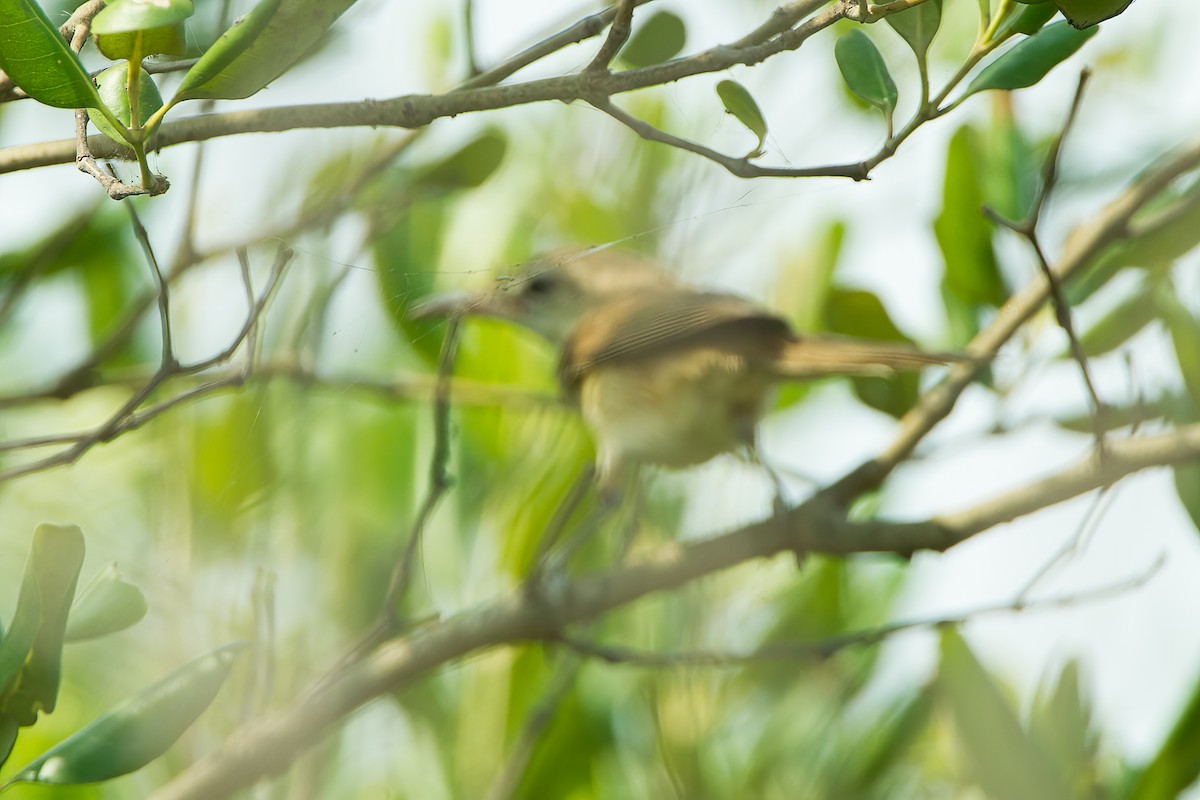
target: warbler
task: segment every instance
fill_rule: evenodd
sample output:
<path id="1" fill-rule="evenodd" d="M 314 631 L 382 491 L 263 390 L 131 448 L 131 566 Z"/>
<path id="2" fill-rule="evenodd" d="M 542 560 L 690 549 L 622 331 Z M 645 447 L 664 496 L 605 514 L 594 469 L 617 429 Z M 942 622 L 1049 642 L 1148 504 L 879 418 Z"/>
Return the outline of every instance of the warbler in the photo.
<path id="1" fill-rule="evenodd" d="M 756 302 L 730 293 L 706 291 L 683 283 L 651 261 L 612 249 L 555 252 L 539 256 L 499 279 L 496 290 L 483 293 L 450 293 L 432 298 L 416 307 L 410 316 L 483 315 L 509 320 L 530 329 L 549 340 L 559 352 L 558 377 L 563 393 L 579 410 L 596 443 L 596 476 L 602 492 L 616 492 L 640 464 L 678 468 L 703 463 L 724 452 L 754 451 L 756 425 L 767 409 L 773 387 L 780 382 L 836 375 L 879 376 L 960 360 L 960 355 L 927 352 L 902 344 L 841 337 L 796 334 L 787 321 Z"/>

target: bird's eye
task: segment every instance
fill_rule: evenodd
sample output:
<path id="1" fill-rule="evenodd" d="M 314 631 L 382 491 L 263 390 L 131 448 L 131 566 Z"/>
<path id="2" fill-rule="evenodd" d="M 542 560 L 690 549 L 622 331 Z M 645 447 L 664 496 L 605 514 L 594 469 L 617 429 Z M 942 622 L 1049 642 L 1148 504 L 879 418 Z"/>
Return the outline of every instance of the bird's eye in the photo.
<path id="1" fill-rule="evenodd" d="M 526 291 L 531 294 L 546 294 L 553 286 L 553 281 L 548 275 L 541 274 L 533 277 L 529 280 L 526 287 Z"/>

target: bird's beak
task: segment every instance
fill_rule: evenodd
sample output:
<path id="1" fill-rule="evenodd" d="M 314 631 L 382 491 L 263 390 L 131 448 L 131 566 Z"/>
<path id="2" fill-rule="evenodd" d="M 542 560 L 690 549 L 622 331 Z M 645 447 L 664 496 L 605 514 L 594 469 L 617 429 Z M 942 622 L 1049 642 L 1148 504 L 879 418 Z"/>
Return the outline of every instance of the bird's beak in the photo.
<path id="1" fill-rule="evenodd" d="M 448 317 L 468 315 L 507 317 L 512 316 L 509 308 L 511 299 L 499 293 L 475 293 L 463 291 L 453 291 L 433 296 L 411 308 L 406 315 L 409 319 L 418 320 L 440 317 Z"/>

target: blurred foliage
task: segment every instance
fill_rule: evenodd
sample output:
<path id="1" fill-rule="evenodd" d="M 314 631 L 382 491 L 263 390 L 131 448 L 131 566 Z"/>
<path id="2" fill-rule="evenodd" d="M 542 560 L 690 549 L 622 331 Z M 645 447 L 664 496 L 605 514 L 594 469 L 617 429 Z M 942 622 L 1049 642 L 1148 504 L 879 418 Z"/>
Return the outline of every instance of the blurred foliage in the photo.
<path id="1" fill-rule="evenodd" d="M 879 298 L 870 292 L 864 290 L 834 289 L 826 299 L 825 322 L 828 329 L 839 334 L 880 341 L 912 343 L 895 325 Z M 918 375 L 908 372 L 889 377 L 857 377 L 852 379 L 855 394 L 865 405 L 895 417 L 900 417 L 914 405 L 918 397 Z"/>
<path id="2" fill-rule="evenodd" d="M 976 165 L 996 163 L 983 159 L 977 133 L 971 126 L 962 126 L 952 136 L 947 150 L 942 211 L 932 225 L 945 265 L 941 288 L 951 332 L 950 340 L 961 347 L 979 331 L 981 315 L 1006 300 L 1007 291 L 1000 273 L 993 240 L 993 225 L 983 216 L 982 208 L 986 201 L 981 174 Z"/>
<path id="3" fill-rule="evenodd" d="M 141 620 L 146 611 L 145 599 L 137 588 L 116 578 L 114 568 L 96 576 L 76 598 L 76 585 L 84 557 L 84 538 L 79 526 L 40 524 L 35 531 L 21 583 L 16 609 L 7 631 L 0 624 L 0 765 L 8 761 L 23 728 L 30 728 L 56 709 L 62 676 L 63 643 L 117 633 Z M 227 677 L 239 644 L 204 655 L 114 708 L 35 758 L 0 785 L 0 793 L 16 784 L 75 785 L 104 781 L 136 770 L 162 755 L 210 704 Z"/>
<path id="4" fill-rule="evenodd" d="M 619 53 L 619 59 L 628 66 L 635 68 L 648 66 L 666 61 L 678 55 L 685 45 L 687 33 L 685 21 L 677 15 L 668 11 L 654 11 L 644 22 L 640 22 Z"/>
<path id="5" fill-rule="evenodd" d="M 13 788 L 12 797 L 139 797 L 221 743 L 241 719 L 285 703 L 338 658 L 374 619 L 426 487 L 435 429 L 424 390 L 372 393 L 369 380 L 430 378 L 446 325 L 407 318 L 413 306 L 439 290 L 484 287 L 535 252 L 566 244 L 605 244 L 702 262 L 757 252 L 776 234 L 761 206 L 712 253 L 690 249 L 715 200 L 728 212 L 747 188 L 720 183 L 712 164 L 621 131 L 600 115 L 539 105 L 394 135 L 390 131 L 306 150 L 272 177 L 242 164 L 240 179 L 270 183 L 271 214 L 246 222 L 249 275 L 260 288 L 269 254 L 255 239 L 286 239 L 301 255 L 256 338 L 256 363 L 308 372 L 302 379 L 253 380 L 169 413 L 88 453 L 77 466 L 1 485 L 0 582 L 18 591 L 31 517 L 77 518 L 121 560 L 122 576 L 105 569 L 74 605 L 62 594 L 41 643 L 132 630 L 67 649 L 59 686 L 57 652 L 17 652 L 40 629 L 20 604 L 1 608 L 0 678 L 27 671 L 33 679 L 6 685 L 0 709 L 0 750 L 16 743 L 4 779 L 46 751 L 83 753 L 81 775 L 122 755 L 97 744 L 126 738 L 127 696 L 150 722 L 130 763 L 145 772 L 92 789 Z M 873 643 L 837 648 L 838 638 L 893 622 L 913 580 L 900 559 L 809 557 L 798 572 L 790 560 L 746 565 L 610 614 L 577 634 L 649 652 L 754 652 L 810 644 L 814 656 L 763 659 L 733 667 L 652 668 L 581 660 L 561 648 L 530 643 L 472 657 L 374 705 L 263 795 L 282 796 L 311 775 L 321 796 L 485 797 L 532 718 L 545 718 L 516 797 L 1009 798 L 1174 798 L 1200 775 L 1200 689 L 1194 690 L 1156 754 L 1134 764 L 1099 736 L 1085 669 L 1066 661 L 1025 704 L 958 630 L 943 630 L 935 672 L 896 686 L 894 656 Z M 1013 220 L 1027 215 L 1039 188 L 1051 113 L 1025 111 L 1008 92 L 992 91 L 949 128 L 943 169 L 912 190 L 940 198 L 923 236 L 943 266 L 939 286 L 913 287 L 934 304 L 935 318 L 919 329 L 889 295 L 844 263 L 859 245 L 903 271 L 874 226 L 898 207 L 852 213 L 817 200 L 787 226 L 766 294 L 795 328 L 910 343 L 918 330 L 949 348 L 963 348 L 1034 271 L 982 212 L 984 205 Z M 449 492 L 428 529 L 406 614 L 448 613 L 502 595 L 528 574 L 544 532 L 594 452 L 574 412 L 553 402 L 556 353 L 534 335 L 494 319 L 463 322 L 454 378 L 498 390 L 498 401 L 452 404 Z M 127 398 L 132 379 L 156 368 L 159 344 L 149 273 L 123 207 L 107 202 L 50 220 L 20 248 L 0 242 L 0 329 L 6 394 L 40 391 L 25 375 L 96 353 L 85 393 L 3 411 L 5 439 L 75 431 L 94 424 Z M 1102 368 L 1116 365 L 1152 335 L 1173 347 L 1172 379 L 1116 401 L 1102 423 L 1112 430 L 1200 421 L 1200 307 L 1194 294 L 1194 251 L 1200 240 L 1200 181 L 1173 184 L 1066 290 L 1077 308 L 1083 348 Z M 915 97 L 912 58 L 954 68 L 974 32 L 973 4 L 931 2 L 888 19 L 898 36 L 877 25 L 830 43 L 819 81 L 851 91 L 888 115 Z M 266 66 L 237 76 L 196 72 L 181 96 L 232 96 L 260 86 L 287 59 L 354 63 L 354 48 L 322 48 L 354 28 L 318 23 L 294 42 L 258 41 L 202 2 L 186 27 L 189 53 L 197 55 L 229 32 L 209 59 L 253 61 L 270 44 Z M 713 97 L 758 139 L 751 158 L 786 135 L 779 87 L 736 72 L 693 99 L 673 88 L 620 95 L 621 107 L 665 131 L 684 131 L 720 114 Z M 973 74 L 972 91 L 1034 83 L 1090 36 L 1051 18 L 1079 8 L 1065 0 L 1008 7 L 997 34 L 1016 43 Z M 614 511 L 571 564 L 581 571 L 611 565 L 626 534 L 635 550 L 675 538 L 696 509 L 690 486 L 649 479 L 650 496 Z M 192 347 L 224 339 L 223 317 L 240 315 L 243 288 L 221 257 L 198 267 L 173 297 L 172 317 Z M 680 13 L 639 8 L 617 67 L 651 66 L 707 45 Z M 183 668 L 185 692 L 141 691 L 215 641 L 257 640 L 214 708 L 163 758 L 154 758 L 211 699 L 231 666 L 223 649 Z M 918 399 L 917 375 L 852 380 L 843 413 L 902 416 Z M 452 75 L 461 56 L 455 17 L 438 8 L 426 46 L 434 75 Z M 1052 414 L 1063 430 L 1091 436 L 1096 422 L 1081 410 L 1033 408 L 1015 426 Z M 1179 500 L 1200 527 L 1200 466 L 1174 467 Z M 29 339 L 44 311 L 75 310 L 54 348 Z M 176 218 L 142 205 L 157 247 L 171 247 Z M 775 409 L 796 410 L 822 394 L 802 384 L 781 387 Z M 887 492 L 858 499 L 855 519 L 887 512 Z M 1075 372 L 1064 347 L 1054 347 L 1045 368 Z M 529 391 L 547 402 L 506 403 L 499 390 Z M 989 378 L 979 390 L 1000 401 L 1009 387 Z M 223 210 L 224 196 L 195 211 L 198 222 Z M 788 78 L 786 102 L 801 103 L 801 82 Z M 590 496 L 572 516 L 572 525 L 596 511 Z M 71 670 L 74 647 L 96 668 Z M 29 456 L 3 450 L 0 469 Z M 157 391 L 200 385 L 208 372 Z M 124 325 L 141 303 L 142 322 Z"/>

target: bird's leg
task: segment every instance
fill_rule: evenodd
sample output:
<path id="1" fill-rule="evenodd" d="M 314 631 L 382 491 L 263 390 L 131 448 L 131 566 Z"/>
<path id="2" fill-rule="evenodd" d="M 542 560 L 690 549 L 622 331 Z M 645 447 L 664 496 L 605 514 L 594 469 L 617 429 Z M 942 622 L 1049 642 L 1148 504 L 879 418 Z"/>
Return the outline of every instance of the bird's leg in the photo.
<path id="1" fill-rule="evenodd" d="M 541 606 L 547 615 L 553 617 L 556 613 L 555 605 L 550 599 L 546 590 L 545 580 L 547 573 L 551 572 L 551 555 L 554 545 L 562 536 L 572 518 L 593 486 L 595 471 L 593 467 L 589 466 L 581 471 L 551 518 L 544 533 L 539 542 L 533 565 L 523 585 L 523 590 L 530 599 Z"/>
<path id="2" fill-rule="evenodd" d="M 781 476 L 769 463 L 762 459 L 757 447 L 752 446 L 750 451 L 752 461 L 762 467 L 768 476 L 773 486 L 774 494 L 772 503 L 774 516 L 779 517 L 783 516 L 789 509 L 785 497 L 784 485 Z"/>
<path id="3" fill-rule="evenodd" d="M 548 573 L 564 570 L 569 560 L 591 537 L 606 519 L 632 495 L 636 498 L 636 493 L 630 490 L 637 487 L 637 469 L 631 465 L 617 465 L 602 456 L 598 469 L 584 471 L 556 515 L 539 548 L 536 564 L 530 577 L 534 582 Z M 592 484 L 596 487 L 597 501 L 594 507 L 563 542 L 557 545 L 570 518 Z"/>
<path id="4" fill-rule="evenodd" d="M 564 533 L 571 517 L 580 506 L 594 482 L 595 470 L 590 465 L 582 470 L 550 520 L 544 533 L 539 542 L 535 560 L 535 572 L 540 568 L 551 550 Z"/>
<path id="5" fill-rule="evenodd" d="M 780 475 L 769 463 L 762 459 L 758 444 L 757 429 L 752 424 L 748 429 L 740 432 L 750 462 L 759 466 L 766 472 L 772 484 L 774 491 L 773 504 L 773 519 L 780 525 L 786 524 L 786 515 L 789 509 L 785 497 L 784 483 Z M 798 569 L 802 567 L 807 553 L 797 549 L 793 551 Z"/>
<path id="6" fill-rule="evenodd" d="M 771 481 L 774 492 L 772 505 L 774 517 L 781 517 L 789 510 L 785 497 L 784 483 L 779 473 L 768 463 L 761 456 L 756 427 L 752 419 L 743 419 L 738 421 L 738 437 L 745 449 L 748 461 L 753 464 L 762 468 Z"/>
<path id="7" fill-rule="evenodd" d="M 535 575 L 565 570 L 570 559 L 592 536 L 599 528 L 601 524 L 616 507 L 600 502 L 584 518 L 576 529 L 556 548 L 547 550 L 542 554 L 534 568 Z"/>

